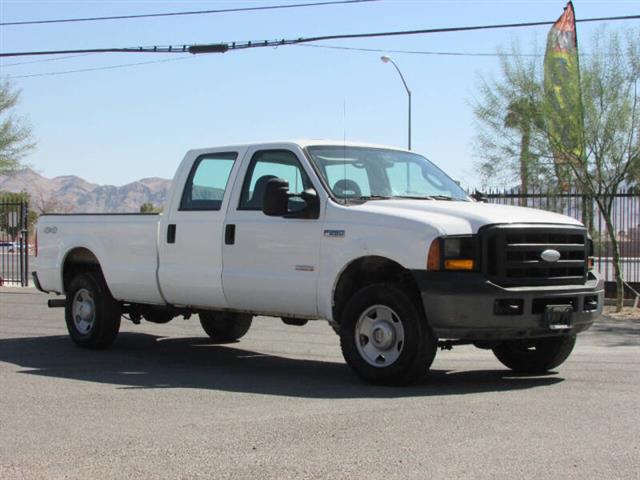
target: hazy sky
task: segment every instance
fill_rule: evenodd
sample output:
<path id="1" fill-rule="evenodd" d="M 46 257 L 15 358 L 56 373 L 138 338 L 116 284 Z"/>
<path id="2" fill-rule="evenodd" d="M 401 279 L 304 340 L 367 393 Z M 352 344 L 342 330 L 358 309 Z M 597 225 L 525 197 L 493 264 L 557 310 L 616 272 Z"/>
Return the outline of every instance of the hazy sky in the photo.
<path id="1" fill-rule="evenodd" d="M 46 176 L 75 174 L 97 183 L 124 184 L 143 177 L 171 177 L 186 149 L 250 141 L 298 138 L 344 138 L 406 147 L 406 93 L 393 67 L 380 61 L 380 53 L 290 46 L 195 56 L 185 54 L 182 60 L 81 73 L 23 78 L 19 76 L 180 58 L 174 55 L 99 54 L 42 62 L 53 57 L 8 58 L 0 61 L 0 76 L 10 76 L 23 95 L 18 111 L 29 119 L 39 146 L 25 161 Z M 564 0 L 516 1 L 478 1 L 384 0 L 372 3 L 268 11 L 83 23 L 0 27 L 0 52 L 15 51 L 205 43 L 306 37 L 318 35 L 416 29 L 468 25 L 555 20 L 562 12 Z M 402 70 L 413 93 L 413 150 L 425 155 L 465 185 L 477 185 L 472 147 L 473 119 L 469 103 L 479 74 L 497 72 L 498 63 L 495 57 L 443 56 L 390 53 Z M 298 3 L 303 0 L 219 1 L 50 1 L 0 0 L 0 19 L 4 22 L 25 20 L 148 13 Z M 316 44 L 380 49 L 492 53 L 515 40 L 533 53 L 534 39 L 542 46 L 549 27 L 333 41 Z M 575 0 L 576 18 L 640 14 L 640 0 Z M 578 38 L 584 52 L 596 24 L 578 24 Z M 640 26 L 639 21 L 609 22 L 607 29 L 616 30 Z"/>

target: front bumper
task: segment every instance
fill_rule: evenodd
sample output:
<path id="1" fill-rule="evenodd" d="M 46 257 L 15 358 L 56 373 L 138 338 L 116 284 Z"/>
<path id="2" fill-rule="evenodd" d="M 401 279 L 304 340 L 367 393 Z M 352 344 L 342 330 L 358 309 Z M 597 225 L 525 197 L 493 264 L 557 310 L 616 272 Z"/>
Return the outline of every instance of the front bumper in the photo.
<path id="1" fill-rule="evenodd" d="M 604 302 L 604 280 L 591 271 L 584 285 L 541 286 L 535 287 L 502 287 L 489 281 L 481 273 L 461 272 L 431 272 L 418 270 L 412 272 L 419 288 L 428 322 L 437 337 L 443 339 L 458 339 L 470 341 L 479 341 L 545 337 L 559 335 L 575 334 L 588 329 L 601 314 Z M 546 305 L 570 304 L 572 309 L 570 328 L 557 329 L 548 324 L 544 312 Z M 501 306 L 505 304 L 522 305 L 516 314 L 505 314 Z"/>

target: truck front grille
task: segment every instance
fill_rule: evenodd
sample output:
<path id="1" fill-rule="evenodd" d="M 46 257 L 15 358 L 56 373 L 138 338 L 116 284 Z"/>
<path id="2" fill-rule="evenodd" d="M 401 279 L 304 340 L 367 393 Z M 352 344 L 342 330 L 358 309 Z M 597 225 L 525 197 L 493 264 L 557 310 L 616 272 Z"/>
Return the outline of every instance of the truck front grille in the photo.
<path id="1" fill-rule="evenodd" d="M 589 247 L 585 228 L 549 225 L 494 225 L 482 229 L 480 233 L 482 245 L 482 269 L 486 276 L 495 283 L 506 286 L 581 284 L 585 282 L 588 269 Z M 560 254 L 560 258 L 556 261 L 551 262 L 543 260 L 541 254 L 547 250 L 554 250 Z"/>

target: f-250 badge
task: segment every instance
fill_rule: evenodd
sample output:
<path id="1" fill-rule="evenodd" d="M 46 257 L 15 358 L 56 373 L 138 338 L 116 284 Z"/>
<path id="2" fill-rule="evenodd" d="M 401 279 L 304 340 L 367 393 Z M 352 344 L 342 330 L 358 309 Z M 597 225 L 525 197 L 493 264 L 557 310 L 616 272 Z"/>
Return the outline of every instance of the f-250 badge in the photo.
<path id="1" fill-rule="evenodd" d="M 324 236 L 326 237 L 341 238 L 345 236 L 345 230 L 324 230 Z"/>

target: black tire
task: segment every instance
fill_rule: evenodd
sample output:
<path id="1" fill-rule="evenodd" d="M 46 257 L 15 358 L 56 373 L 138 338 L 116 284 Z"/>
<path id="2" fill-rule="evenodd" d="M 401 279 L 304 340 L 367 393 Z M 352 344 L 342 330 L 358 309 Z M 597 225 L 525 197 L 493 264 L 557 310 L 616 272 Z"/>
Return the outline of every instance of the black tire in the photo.
<path id="1" fill-rule="evenodd" d="M 379 283 L 362 288 L 351 297 L 346 305 L 341 318 L 340 339 L 342 352 L 345 360 L 358 376 L 371 383 L 389 385 L 406 385 L 417 381 L 425 377 L 434 359 L 437 348 L 437 341 L 427 323 L 423 313 L 408 295 L 404 293 L 394 284 Z M 384 342 L 386 336 L 391 345 L 382 344 L 377 348 L 375 339 L 377 326 L 381 323 L 378 319 L 378 307 L 382 307 L 382 311 L 390 311 L 392 321 L 386 323 L 393 333 L 390 338 L 386 333 L 379 338 Z M 367 328 L 362 326 L 367 320 L 371 326 L 371 339 L 361 332 Z M 374 349 L 373 354 L 364 352 L 371 341 Z M 402 328 L 401 332 L 403 340 L 401 346 L 399 341 L 400 335 L 399 324 Z M 388 351 L 390 359 L 385 358 Z"/>
<path id="2" fill-rule="evenodd" d="M 251 327 L 253 317 L 248 314 L 244 314 L 225 312 L 203 312 L 199 314 L 200 322 L 204 330 L 211 339 L 220 343 L 236 341 L 245 335 Z"/>
<path id="3" fill-rule="evenodd" d="M 121 318 L 121 310 L 120 305 L 112 296 L 101 274 L 92 272 L 86 272 L 73 277 L 67 292 L 65 310 L 65 318 L 68 331 L 73 342 L 80 347 L 96 349 L 106 348 L 114 341 L 119 331 Z M 90 306 L 83 308 L 82 303 Z M 76 308 L 74 319 L 74 303 Z"/>
<path id="4" fill-rule="evenodd" d="M 494 348 L 493 351 L 498 360 L 513 371 L 523 373 L 542 373 L 552 369 L 562 364 L 570 355 L 574 347 L 576 340 L 576 335 L 570 335 L 568 336 L 563 336 L 526 340 L 514 340 L 504 342 Z"/>

